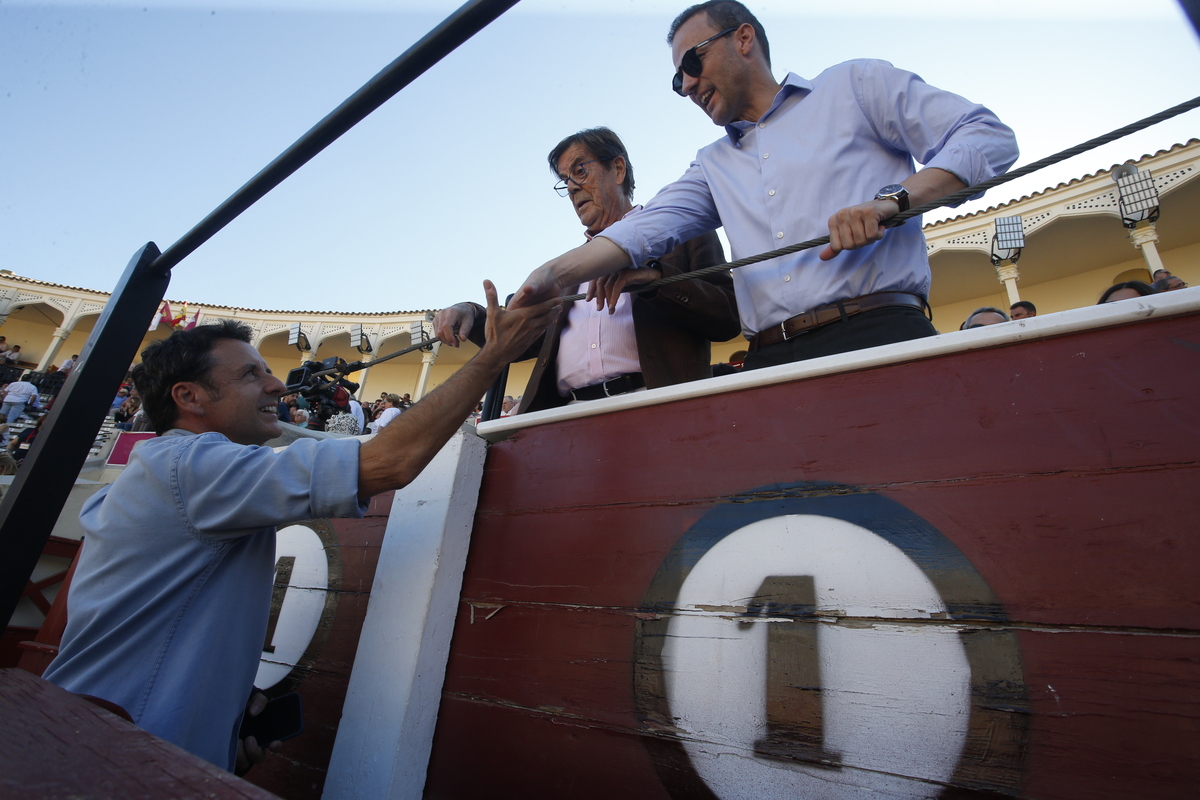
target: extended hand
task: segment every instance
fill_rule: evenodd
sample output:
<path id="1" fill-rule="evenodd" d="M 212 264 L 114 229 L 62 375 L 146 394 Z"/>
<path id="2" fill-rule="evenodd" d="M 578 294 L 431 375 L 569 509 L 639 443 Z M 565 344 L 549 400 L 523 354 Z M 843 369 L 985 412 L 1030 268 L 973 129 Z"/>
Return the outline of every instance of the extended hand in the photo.
<path id="1" fill-rule="evenodd" d="M 516 359 L 554 322 L 561 310 L 562 305 L 559 294 L 539 303 L 520 308 L 501 309 L 498 303 L 496 290 L 492 282 L 484 280 L 484 288 L 487 299 L 487 319 L 485 329 L 485 351 L 494 352 L 507 363 Z"/>
<path id="2" fill-rule="evenodd" d="M 857 249 L 881 240 L 886 229 L 882 226 L 882 222 L 899 213 L 899 204 L 890 200 L 873 200 L 868 202 L 842 209 L 829 218 L 830 242 L 819 254 L 819 258 L 824 261 L 830 260 L 843 250 Z"/>
<path id="3" fill-rule="evenodd" d="M 636 269 L 625 268 L 593 280 L 589 283 L 586 298 L 587 302 L 595 299 L 597 310 L 601 310 L 607 305 L 610 315 L 615 313 L 616 305 L 621 294 L 627 286 L 645 284 L 661 278 L 662 273 L 661 269 L 650 267 L 644 267 Z"/>
<path id="4" fill-rule="evenodd" d="M 255 737 L 249 736 L 239 740 L 236 757 L 235 774 L 242 777 L 255 765 L 265 760 L 269 752 L 278 752 L 283 744 L 279 741 L 271 742 L 266 748 L 260 747 Z M 258 716 L 266 707 L 268 700 L 264 693 L 259 692 L 253 696 L 246 712 L 250 717 Z"/>
<path id="5" fill-rule="evenodd" d="M 554 270 L 547 265 L 543 265 L 531 273 L 511 301 L 508 308 L 514 310 L 538 304 L 548 300 L 560 298 L 565 294 L 564 288 L 554 274 Z"/>
<path id="6" fill-rule="evenodd" d="M 470 303 L 459 303 L 438 312 L 433 321 L 433 326 L 435 337 L 444 343 L 457 348 L 460 342 L 467 340 L 475 322 L 475 306 Z"/>

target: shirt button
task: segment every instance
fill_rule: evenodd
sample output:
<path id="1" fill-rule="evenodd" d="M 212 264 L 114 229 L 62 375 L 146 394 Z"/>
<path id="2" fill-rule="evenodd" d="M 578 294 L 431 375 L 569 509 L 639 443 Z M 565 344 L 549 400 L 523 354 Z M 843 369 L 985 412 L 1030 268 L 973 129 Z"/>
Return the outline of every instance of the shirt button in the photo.
<path id="1" fill-rule="evenodd" d="M 763 156 L 764 160 L 765 159 L 769 158 L 769 153 L 764 153 Z"/>
<path id="2" fill-rule="evenodd" d="M 790 275 L 786 275 L 783 280 L 785 281 L 783 282 L 790 282 L 791 278 L 791 276 Z"/>
<path id="3" fill-rule="evenodd" d="M 591 343 L 591 349 L 595 349 L 597 348 L 597 344 L 593 343 L 592 345 Z"/>
<path id="4" fill-rule="evenodd" d="M 758 126 L 760 128 L 764 128 L 766 127 L 765 123 L 759 123 Z"/>
<path id="5" fill-rule="evenodd" d="M 769 196 L 773 196 L 776 194 L 776 190 L 772 189 L 773 190 L 769 190 Z"/>
<path id="6" fill-rule="evenodd" d="M 784 233 L 782 231 L 777 233 L 777 239 L 781 239 L 784 237 Z"/>

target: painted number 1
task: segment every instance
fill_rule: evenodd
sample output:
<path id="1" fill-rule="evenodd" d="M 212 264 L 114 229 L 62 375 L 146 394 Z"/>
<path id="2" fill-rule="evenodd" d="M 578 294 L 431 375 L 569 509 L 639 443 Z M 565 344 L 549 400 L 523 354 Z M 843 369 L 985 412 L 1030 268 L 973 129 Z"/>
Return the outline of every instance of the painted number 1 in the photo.
<path id="1" fill-rule="evenodd" d="M 756 593 L 756 600 L 748 605 L 746 616 L 789 620 L 765 623 L 767 627 L 766 714 L 766 735 L 754 742 L 754 754 L 762 758 L 804 762 L 829 769 L 841 769 L 841 755 L 826 749 L 824 742 L 823 702 L 817 636 L 816 595 L 812 576 L 767 576 Z"/>

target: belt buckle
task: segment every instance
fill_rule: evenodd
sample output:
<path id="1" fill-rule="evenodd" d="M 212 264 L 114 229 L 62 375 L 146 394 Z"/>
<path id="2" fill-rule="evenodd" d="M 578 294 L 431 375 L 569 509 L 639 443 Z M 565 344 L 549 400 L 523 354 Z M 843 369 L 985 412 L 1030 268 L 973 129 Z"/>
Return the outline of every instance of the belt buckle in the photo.
<path id="1" fill-rule="evenodd" d="M 781 341 L 784 342 L 788 341 L 790 338 L 786 329 L 786 325 L 787 319 L 783 322 L 779 323 L 779 327 L 781 335 Z"/>

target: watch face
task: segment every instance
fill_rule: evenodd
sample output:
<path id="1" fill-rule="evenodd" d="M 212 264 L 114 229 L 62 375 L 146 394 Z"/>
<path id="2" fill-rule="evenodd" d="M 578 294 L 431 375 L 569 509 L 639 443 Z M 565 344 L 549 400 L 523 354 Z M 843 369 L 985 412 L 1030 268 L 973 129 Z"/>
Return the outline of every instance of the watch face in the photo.
<path id="1" fill-rule="evenodd" d="M 905 187 L 899 184 L 892 184 L 884 187 L 877 193 L 882 196 L 891 195 L 895 195 L 905 191 Z"/>

